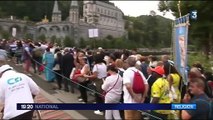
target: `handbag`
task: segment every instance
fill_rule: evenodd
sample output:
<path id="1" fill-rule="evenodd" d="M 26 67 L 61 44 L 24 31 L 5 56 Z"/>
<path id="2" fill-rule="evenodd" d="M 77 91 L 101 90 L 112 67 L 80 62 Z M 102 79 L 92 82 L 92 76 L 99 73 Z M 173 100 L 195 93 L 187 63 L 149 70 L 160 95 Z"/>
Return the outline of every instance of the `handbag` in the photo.
<path id="1" fill-rule="evenodd" d="M 72 81 L 73 80 L 77 82 L 79 81 L 76 79 L 80 77 L 75 77 L 75 75 L 80 74 L 81 74 L 81 71 L 78 69 L 76 69 L 72 71 L 70 75 Z"/>
<path id="2" fill-rule="evenodd" d="M 118 81 L 119 77 L 119 74 L 115 83 L 108 91 L 104 91 L 102 92 L 102 96 L 101 96 L 104 101 L 106 94 L 114 88 Z"/>
<path id="3" fill-rule="evenodd" d="M 39 68 L 39 72 L 43 72 L 45 68 L 44 64 L 43 66 L 42 64 Z"/>

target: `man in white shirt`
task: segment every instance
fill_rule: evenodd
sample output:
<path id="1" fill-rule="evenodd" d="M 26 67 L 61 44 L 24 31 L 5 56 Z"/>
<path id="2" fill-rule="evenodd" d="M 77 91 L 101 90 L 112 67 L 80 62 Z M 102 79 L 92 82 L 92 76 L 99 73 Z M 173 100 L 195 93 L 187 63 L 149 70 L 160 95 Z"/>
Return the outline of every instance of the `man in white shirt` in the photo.
<path id="1" fill-rule="evenodd" d="M 141 71 L 140 71 L 135 67 L 136 63 L 136 58 L 130 56 L 126 61 L 129 66 L 129 67 L 123 74 L 123 83 L 124 87 L 123 85 L 124 97 L 124 103 L 143 103 L 147 94 L 148 90 L 148 84 L 146 80 L 146 79 Z M 134 77 L 134 72 L 138 72 L 137 71 L 140 73 L 145 85 L 145 89 L 144 94 L 138 94 L 134 93 L 132 88 Z M 141 119 L 141 117 L 142 117 L 140 112 L 135 110 L 125 110 L 125 119 Z"/>
<path id="2" fill-rule="evenodd" d="M 34 103 L 33 98 L 33 96 L 38 95 L 40 90 L 36 83 L 29 77 L 28 76 L 18 72 L 14 71 L 12 67 L 8 65 L 4 65 L 0 67 L 0 100 L 4 105 L 4 112 L 3 119 L 32 119 L 33 113 L 33 111 L 27 110 L 17 110 L 17 103 Z"/>

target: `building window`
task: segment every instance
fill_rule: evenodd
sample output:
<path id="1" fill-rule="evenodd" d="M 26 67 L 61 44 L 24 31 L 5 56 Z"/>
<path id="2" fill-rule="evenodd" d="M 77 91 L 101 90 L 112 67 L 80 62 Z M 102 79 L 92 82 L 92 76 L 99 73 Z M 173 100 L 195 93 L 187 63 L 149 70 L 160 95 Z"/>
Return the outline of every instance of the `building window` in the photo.
<path id="1" fill-rule="evenodd" d="M 101 13 L 103 13 L 103 9 L 101 7 Z"/>
<path id="2" fill-rule="evenodd" d="M 101 9 L 97 8 L 97 12 L 100 12 L 100 10 Z"/>
<path id="3" fill-rule="evenodd" d="M 85 5 L 85 9 L 87 9 L 87 5 Z"/>
<path id="4" fill-rule="evenodd" d="M 87 22 L 87 17 L 85 17 L 85 22 Z"/>
<path id="5" fill-rule="evenodd" d="M 117 17 L 117 11 L 115 14 L 115 17 Z"/>
<path id="6" fill-rule="evenodd" d="M 110 16 L 110 11 L 108 11 L 108 15 Z"/>
<path id="7" fill-rule="evenodd" d="M 105 16 L 106 14 L 106 9 L 104 12 Z"/>

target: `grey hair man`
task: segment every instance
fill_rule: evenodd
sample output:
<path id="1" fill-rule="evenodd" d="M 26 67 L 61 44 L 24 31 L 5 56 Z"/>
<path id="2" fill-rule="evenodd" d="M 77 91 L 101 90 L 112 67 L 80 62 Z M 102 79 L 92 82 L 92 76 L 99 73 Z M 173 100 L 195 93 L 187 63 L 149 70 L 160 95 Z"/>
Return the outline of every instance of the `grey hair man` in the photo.
<path id="1" fill-rule="evenodd" d="M 146 79 L 141 71 L 140 71 L 135 67 L 136 63 L 136 58 L 134 56 L 130 56 L 125 62 L 127 62 L 128 66 L 128 68 L 123 74 L 123 83 L 124 99 L 124 103 L 143 103 L 147 94 L 148 90 L 148 84 L 146 80 Z M 145 86 L 145 90 L 143 94 L 139 94 L 133 92 L 132 84 L 133 86 L 134 76 L 135 72 L 139 72 L 144 82 Z M 125 117 L 125 119 L 141 119 L 141 117 L 142 117 L 140 112 L 135 110 L 126 110 L 124 111 Z"/>

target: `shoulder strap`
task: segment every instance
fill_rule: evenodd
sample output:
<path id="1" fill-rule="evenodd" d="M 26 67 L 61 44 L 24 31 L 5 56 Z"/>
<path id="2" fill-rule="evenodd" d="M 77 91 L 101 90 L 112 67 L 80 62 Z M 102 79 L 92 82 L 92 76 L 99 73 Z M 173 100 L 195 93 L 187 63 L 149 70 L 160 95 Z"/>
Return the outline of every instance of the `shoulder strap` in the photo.
<path id="1" fill-rule="evenodd" d="M 138 71 L 131 70 L 135 73 Z"/>
<path id="2" fill-rule="evenodd" d="M 116 81 L 114 85 L 107 91 L 105 92 L 107 93 L 113 89 L 117 83 L 119 78 L 119 73 Z"/>

